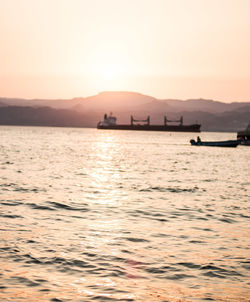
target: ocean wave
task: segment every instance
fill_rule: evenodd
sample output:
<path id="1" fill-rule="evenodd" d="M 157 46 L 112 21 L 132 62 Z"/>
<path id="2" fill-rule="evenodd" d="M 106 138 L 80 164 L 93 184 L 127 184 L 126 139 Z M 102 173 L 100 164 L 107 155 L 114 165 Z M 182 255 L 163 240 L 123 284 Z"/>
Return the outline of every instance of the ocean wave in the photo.
<path id="1" fill-rule="evenodd" d="M 57 202 L 53 202 L 49 201 L 48 203 L 54 207 L 54 208 L 59 209 L 63 209 L 73 211 L 75 211 L 86 212 L 90 210 L 85 206 L 78 206 L 80 205 L 76 206 L 70 205 L 63 203 Z"/>
<path id="2" fill-rule="evenodd" d="M 26 203 L 26 207 L 27 206 L 33 209 L 40 210 L 44 210 L 53 211 L 56 210 L 52 207 L 50 207 L 46 205 L 42 205 L 34 203 Z"/>
<path id="3" fill-rule="evenodd" d="M 141 192 L 163 192 L 180 193 L 194 193 L 198 191 L 200 189 L 197 187 L 189 188 L 171 187 L 160 187 L 156 186 L 158 187 L 149 187 L 141 189 L 138 190 Z"/>
<path id="4" fill-rule="evenodd" d="M 13 219 L 18 218 L 22 218 L 24 217 L 20 215 L 8 214 L 0 214 L 0 217 Z"/>

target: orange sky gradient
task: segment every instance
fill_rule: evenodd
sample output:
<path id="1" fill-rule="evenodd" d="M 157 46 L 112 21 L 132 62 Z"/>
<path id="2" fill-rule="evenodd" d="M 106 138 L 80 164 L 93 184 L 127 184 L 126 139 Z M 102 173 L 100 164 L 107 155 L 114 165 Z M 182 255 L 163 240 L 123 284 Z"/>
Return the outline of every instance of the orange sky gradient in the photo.
<path id="1" fill-rule="evenodd" d="M 209 98 L 226 102 L 239 101 L 250 101 L 250 0 L 21 0 L 0 0 L 0 97 L 41 98 L 69 98 L 92 95 L 104 90 L 136 91 L 159 98 Z"/>

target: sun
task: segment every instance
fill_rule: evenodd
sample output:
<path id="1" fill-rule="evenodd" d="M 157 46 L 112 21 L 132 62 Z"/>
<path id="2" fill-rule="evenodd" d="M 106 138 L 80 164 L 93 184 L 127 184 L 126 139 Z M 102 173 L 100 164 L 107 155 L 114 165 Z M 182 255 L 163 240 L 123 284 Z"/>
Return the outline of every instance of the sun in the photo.
<path id="1" fill-rule="evenodd" d="M 93 83 L 94 81 L 96 87 L 98 87 L 98 90 L 122 90 L 126 88 L 125 85 L 127 80 L 126 67 L 123 63 L 122 61 L 114 60 L 109 59 L 111 60 L 104 60 L 95 66 L 94 70 L 94 74 Z"/>
<path id="2" fill-rule="evenodd" d="M 121 74 L 122 73 L 120 69 L 119 71 L 119 67 L 111 64 L 107 65 L 106 64 L 102 66 L 101 65 L 98 71 L 99 75 L 99 77 L 103 78 L 105 80 L 113 80 L 119 77 Z"/>
<path id="3" fill-rule="evenodd" d="M 99 47 L 99 51 L 94 51 L 89 58 L 88 64 L 85 69 L 85 73 L 87 70 L 88 83 L 90 83 L 90 86 L 97 91 L 112 90 L 124 90 L 128 89 L 128 85 L 130 80 L 132 67 L 130 59 L 128 55 L 124 54 L 124 51 L 116 48 L 112 49 L 110 45 L 107 47 Z"/>

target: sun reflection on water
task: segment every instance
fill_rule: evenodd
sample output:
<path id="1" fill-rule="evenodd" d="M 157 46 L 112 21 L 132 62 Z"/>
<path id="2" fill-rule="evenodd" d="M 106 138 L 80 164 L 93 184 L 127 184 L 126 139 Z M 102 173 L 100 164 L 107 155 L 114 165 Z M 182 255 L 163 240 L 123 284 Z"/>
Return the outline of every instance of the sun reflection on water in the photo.
<path id="1" fill-rule="evenodd" d="M 119 158 L 119 153 L 122 152 L 122 147 L 121 143 L 117 140 L 117 136 L 115 136 L 110 132 L 106 132 L 101 136 L 99 141 L 92 145 L 92 151 L 94 155 L 94 159 L 89 167 L 89 173 L 91 185 L 91 194 L 94 199 L 95 203 L 108 204 L 114 204 L 120 201 L 122 198 L 120 190 L 117 189 L 118 185 L 121 181 L 121 172 Z"/>

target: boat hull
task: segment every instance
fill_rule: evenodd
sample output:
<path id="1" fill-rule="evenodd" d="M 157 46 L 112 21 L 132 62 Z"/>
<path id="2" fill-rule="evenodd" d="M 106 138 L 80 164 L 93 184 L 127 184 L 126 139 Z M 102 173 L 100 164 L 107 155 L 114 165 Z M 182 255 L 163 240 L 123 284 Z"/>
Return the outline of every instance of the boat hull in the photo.
<path id="1" fill-rule="evenodd" d="M 184 132 L 200 132 L 200 127 L 202 126 L 198 124 L 188 125 L 165 125 L 167 126 L 161 125 L 124 125 L 119 125 L 110 126 L 98 125 L 97 127 L 98 129 L 115 130 L 126 130 L 145 131 L 155 131 Z"/>
<path id="2" fill-rule="evenodd" d="M 202 146 L 219 147 L 237 147 L 240 143 L 240 141 L 238 140 L 219 141 L 209 142 L 205 142 L 199 141 L 201 142 L 195 142 L 197 141 L 193 140 L 194 139 L 190 140 L 191 145 L 198 146 Z"/>

